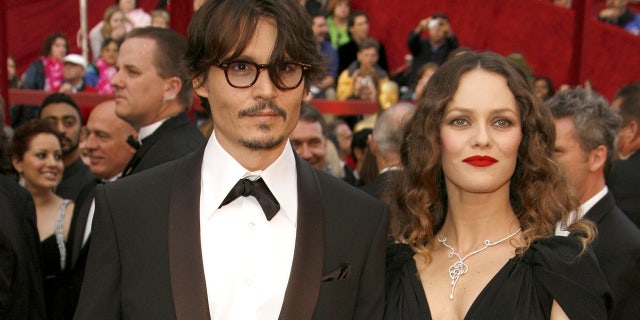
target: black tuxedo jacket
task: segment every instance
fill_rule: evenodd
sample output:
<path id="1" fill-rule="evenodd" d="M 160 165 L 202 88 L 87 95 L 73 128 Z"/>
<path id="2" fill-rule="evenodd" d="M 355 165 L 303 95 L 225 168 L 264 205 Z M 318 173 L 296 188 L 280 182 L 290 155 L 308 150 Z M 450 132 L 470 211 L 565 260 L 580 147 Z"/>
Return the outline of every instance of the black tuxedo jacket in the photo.
<path id="1" fill-rule="evenodd" d="M 125 176 L 137 173 L 167 162 L 180 158 L 195 151 L 207 141 L 198 129 L 190 120 L 187 113 L 183 112 L 168 119 L 151 135 L 143 140 L 141 145 L 128 164 L 123 171 Z"/>
<path id="2" fill-rule="evenodd" d="M 75 319 L 209 319 L 208 303 L 201 251 L 199 218 L 200 172 L 204 148 L 197 153 L 167 164 L 97 188 L 96 197 L 96 208 L 85 278 Z M 298 178 L 298 220 L 293 262 L 279 319 L 382 319 L 384 304 L 385 237 L 388 225 L 388 210 L 385 205 L 334 177 L 314 169 L 307 163 L 296 156 L 296 166 Z"/>
<path id="3" fill-rule="evenodd" d="M 82 244 L 87 223 L 91 205 L 95 196 L 96 185 L 99 183 L 98 179 L 94 179 L 82 189 L 76 201 L 68 237 L 66 244 L 67 251 L 66 262 L 66 268 L 63 274 L 64 283 L 63 288 L 64 292 L 63 296 L 61 316 L 65 319 L 72 319 L 77 305 L 83 280 L 90 240 L 83 247 Z"/>
<path id="4" fill-rule="evenodd" d="M 390 170 L 384 172 L 380 174 L 370 183 L 361 187 L 362 190 L 376 198 L 382 200 L 385 193 L 388 189 L 390 184 L 390 180 L 395 173 L 397 173 L 396 170 Z"/>
<path id="5" fill-rule="evenodd" d="M 592 245 L 603 273 L 609 284 L 614 300 L 613 312 L 611 319 L 637 319 L 640 314 L 640 231 L 625 215 L 616 205 L 611 193 L 610 192 L 586 213 L 584 217 L 596 223 L 598 231 L 597 239 Z"/>
<path id="6" fill-rule="evenodd" d="M 42 276 L 40 266 L 39 237 L 36 225 L 35 205 L 29 193 L 13 181 L 0 174 L 0 319 L 45 319 L 45 313 Z"/>
<path id="7" fill-rule="evenodd" d="M 84 163 L 79 156 L 72 164 L 64 168 L 62 180 L 55 190 L 56 194 L 65 199 L 69 199 L 75 202 L 83 187 L 88 183 L 96 179 L 96 177 L 90 170 L 88 166 Z"/>
<path id="8" fill-rule="evenodd" d="M 640 150 L 625 160 L 617 160 L 613 162 L 613 166 L 611 171 L 607 177 L 607 184 L 615 199 L 617 205 L 635 224 L 640 229 L 640 190 L 639 186 L 640 182 Z"/>

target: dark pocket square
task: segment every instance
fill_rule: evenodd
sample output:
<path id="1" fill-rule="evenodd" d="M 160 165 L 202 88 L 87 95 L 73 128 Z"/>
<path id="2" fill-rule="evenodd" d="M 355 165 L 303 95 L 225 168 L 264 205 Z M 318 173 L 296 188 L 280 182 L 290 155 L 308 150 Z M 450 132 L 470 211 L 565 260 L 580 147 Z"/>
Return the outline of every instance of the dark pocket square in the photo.
<path id="1" fill-rule="evenodd" d="M 323 276 L 321 281 L 324 282 L 346 279 L 351 276 L 351 270 L 349 262 L 345 262 L 341 267 Z"/>

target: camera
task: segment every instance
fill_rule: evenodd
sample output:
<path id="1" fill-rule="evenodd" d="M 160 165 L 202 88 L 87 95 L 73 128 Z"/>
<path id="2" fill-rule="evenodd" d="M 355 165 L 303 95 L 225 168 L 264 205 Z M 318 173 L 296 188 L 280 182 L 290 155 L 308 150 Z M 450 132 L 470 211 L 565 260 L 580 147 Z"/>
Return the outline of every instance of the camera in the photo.
<path id="1" fill-rule="evenodd" d="M 361 81 L 361 85 L 364 86 L 371 86 L 373 84 L 372 80 L 370 76 L 365 76 Z"/>
<path id="2" fill-rule="evenodd" d="M 431 19 L 428 23 L 428 27 L 429 29 L 433 29 L 440 26 L 440 22 L 439 21 L 435 19 Z"/>

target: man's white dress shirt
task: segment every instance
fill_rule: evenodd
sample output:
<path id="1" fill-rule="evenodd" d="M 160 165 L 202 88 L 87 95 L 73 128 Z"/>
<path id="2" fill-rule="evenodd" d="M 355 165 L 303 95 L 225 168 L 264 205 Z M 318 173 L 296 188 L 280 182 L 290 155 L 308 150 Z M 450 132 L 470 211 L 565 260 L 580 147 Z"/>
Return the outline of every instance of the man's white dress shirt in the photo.
<path id="1" fill-rule="evenodd" d="M 277 319 L 282 306 L 292 264 L 295 244 L 297 219 L 297 175 L 294 154 L 288 140 L 282 154 L 269 167 L 262 171 L 250 172 L 244 168 L 228 153 L 223 149 L 217 140 L 214 132 L 211 136 L 204 152 L 202 171 L 200 203 L 200 228 L 203 264 L 211 319 Z M 254 180 L 261 176 L 280 204 L 280 211 L 268 222 L 261 207 L 254 197 L 239 197 L 222 208 L 218 208 L 228 193 L 239 180 L 245 177 Z"/>
<path id="2" fill-rule="evenodd" d="M 582 204 L 576 210 L 571 212 L 570 215 L 568 224 L 570 225 L 578 219 L 583 218 L 586 213 L 599 201 L 607 194 L 608 190 L 607 186 L 605 184 L 604 188 Z M 557 222 L 555 235 L 562 236 L 567 236 L 571 233 L 565 229 L 567 228 L 560 223 L 562 222 Z"/>

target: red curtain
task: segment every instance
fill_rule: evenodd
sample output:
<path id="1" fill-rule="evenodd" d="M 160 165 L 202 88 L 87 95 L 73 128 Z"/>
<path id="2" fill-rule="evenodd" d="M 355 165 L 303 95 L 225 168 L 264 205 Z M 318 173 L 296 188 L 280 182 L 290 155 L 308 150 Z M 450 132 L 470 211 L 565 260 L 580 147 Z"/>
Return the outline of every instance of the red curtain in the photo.
<path id="1" fill-rule="evenodd" d="M 576 85 L 583 83 L 585 79 L 591 80 L 596 90 L 610 99 L 620 86 L 640 80 L 640 60 L 636 57 L 640 49 L 640 36 L 634 36 L 619 28 L 597 21 L 594 13 L 602 7 L 602 0 L 580 3 L 578 10 L 558 7 L 545 0 L 420 0 L 395 3 L 384 0 L 352 0 L 352 9 L 362 9 L 370 16 L 371 34 L 385 45 L 391 70 L 403 64 L 403 56 L 409 52 L 406 43 L 408 32 L 414 28 L 420 20 L 438 12 L 444 12 L 449 18 L 461 45 L 477 50 L 491 50 L 505 55 L 517 50 L 524 55 L 535 74 L 549 76 L 557 87 L 562 84 Z M 585 21 L 582 34 L 580 22 Z M 576 16 L 585 11 L 584 21 L 582 15 Z"/>
<path id="2" fill-rule="evenodd" d="M 17 60 L 18 72 L 23 73 L 31 62 L 38 57 L 45 38 L 49 33 L 60 32 L 66 34 L 70 41 L 71 52 L 79 53 L 81 51 L 76 40 L 76 36 L 80 27 L 79 0 L 6 0 L 6 8 L 8 53 L 13 55 Z M 188 0 L 173 0 L 170 4 L 172 23 L 174 30 L 184 34 L 192 13 L 192 2 Z M 102 20 L 104 12 L 108 6 L 115 4 L 116 0 L 87 0 L 88 24 L 89 29 Z M 150 13 L 156 7 L 158 0 L 139 0 L 139 7 Z"/>
<path id="3" fill-rule="evenodd" d="M 587 79 L 591 80 L 596 90 L 610 99 L 619 87 L 633 81 L 640 81 L 640 60 L 636 57 L 640 49 L 640 37 L 631 35 L 618 28 L 596 21 L 594 14 L 602 5 L 603 0 L 587 0 L 587 9 L 584 18 L 575 11 L 557 7 L 545 0 L 408 0 L 397 2 L 390 2 L 386 0 L 352 0 L 352 9 L 362 9 L 370 15 L 372 35 L 385 45 L 391 69 L 399 67 L 403 62 L 403 56 L 407 53 L 406 38 L 409 31 L 415 27 L 419 20 L 437 12 L 444 12 L 449 16 L 454 32 L 458 35 L 461 45 L 477 50 L 492 50 L 504 55 L 517 50 L 524 55 L 536 74 L 549 76 L 557 87 L 564 83 L 575 85 Z M 79 28 L 79 0 L 4 0 L 7 25 L 6 36 L 7 43 L 0 44 L 16 57 L 20 74 L 38 56 L 45 37 L 50 33 L 59 31 L 68 35 L 72 46 L 72 52 L 79 52 L 76 42 L 76 34 Z M 173 0 L 170 4 L 173 29 L 185 35 L 192 12 L 192 0 Z M 104 11 L 115 0 L 88 0 L 88 20 L 90 28 L 101 20 Z M 155 7 L 158 0 L 139 0 L 140 6 L 150 13 Z M 575 26 L 584 21 L 584 28 Z"/>

